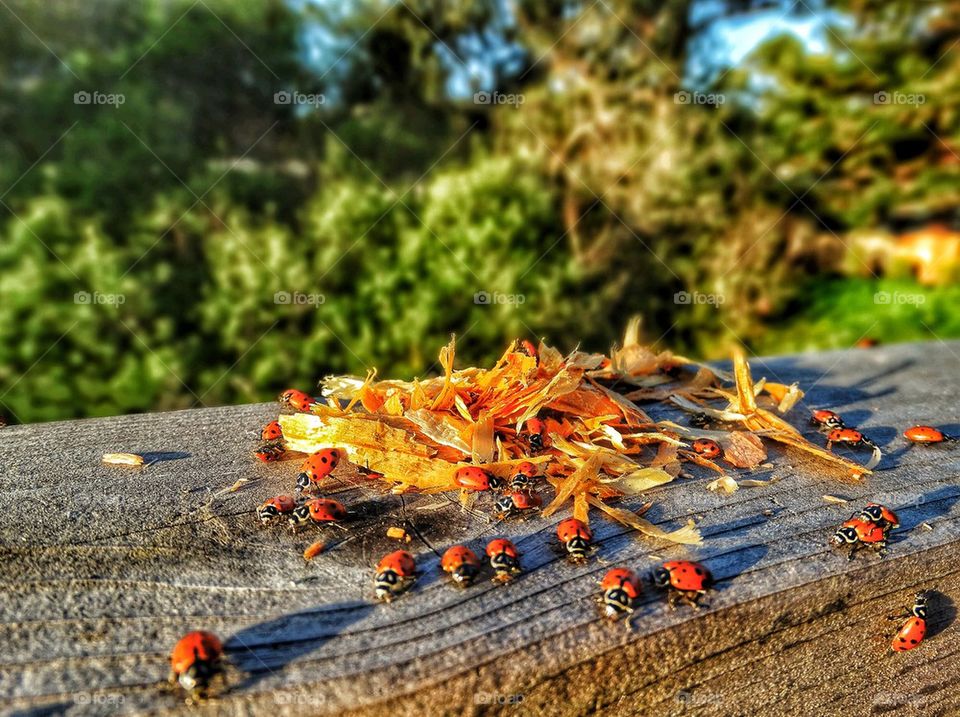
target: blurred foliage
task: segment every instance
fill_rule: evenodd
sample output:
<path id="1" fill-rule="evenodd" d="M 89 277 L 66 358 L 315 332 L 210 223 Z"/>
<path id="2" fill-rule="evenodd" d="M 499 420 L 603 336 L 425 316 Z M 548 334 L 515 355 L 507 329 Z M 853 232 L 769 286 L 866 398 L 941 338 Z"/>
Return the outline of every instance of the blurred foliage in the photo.
<path id="1" fill-rule="evenodd" d="M 267 399 L 287 385 L 309 386 L 330 371 L 419 376 L 432 370 L 438 347 L 456 331 L 462 362 L 489 361 L 512 336 L 545 336 L 562 347 L 608 348 L 632 313 L 644 314 L 649 338 L 707 357 L 722 355 L 736 341 L 765 352 L 851 344 L 867 333 L 880 340 L 960 336 L 949 308 L 956 287 L 920 290 L 909 280 L 873 279 L 874 268 L 848 247 L 849 233 L 881 226 L 895 231 L 927 221 L 955 222 L 959 183 L 960 3 L 842 1 L 784 9 L 788 12 L 834 11 L 827 53 L 814 54 L 791 36 L 770 38 L 740 64 L 694 88 L 684 78 L 691 48 L 716 22 L 771 4 L 741 0 L 709 4 L 711 13 L 697 12 L 697 1 L 516 2 L 509 17 L 500 3 L 369 0 L 354 4 L 244 0 L 39 3 L 7 0 L 0 25 L 0 414 L 28 421 Z M 875 292 L 925 293 L 925 304 L 878 306 Z M 274 101 L 278 91 L 325 96 L 318 108 Z M 520 98 L 516 103 L 476 104 L 469 95 L 477 89 Z M 78 104 L 75 93 L 122 94 L 123 104 Z M 677 291 L 721 297 L 721 302 L 677 304 Z M 726 100 L 721 104 L 691 100 L 694 91 Z"/>

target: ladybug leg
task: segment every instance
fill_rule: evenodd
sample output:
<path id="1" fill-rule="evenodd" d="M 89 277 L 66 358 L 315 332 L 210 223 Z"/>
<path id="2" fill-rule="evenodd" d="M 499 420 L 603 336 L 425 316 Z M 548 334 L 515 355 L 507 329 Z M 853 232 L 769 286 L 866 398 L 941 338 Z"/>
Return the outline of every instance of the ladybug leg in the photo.
<path id="1" fill-rule="evenodd" d="M 668 606 L 671 610 L 675 610 L 677 606 L 676 605 L 679 595 L 679 593 L 672 588 L 668 593 L 667 600 Z"/>

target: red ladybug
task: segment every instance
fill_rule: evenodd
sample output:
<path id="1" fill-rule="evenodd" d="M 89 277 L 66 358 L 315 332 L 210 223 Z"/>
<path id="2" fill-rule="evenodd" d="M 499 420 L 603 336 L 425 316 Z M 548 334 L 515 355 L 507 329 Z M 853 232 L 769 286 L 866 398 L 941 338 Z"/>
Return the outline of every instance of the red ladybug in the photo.
<path id="1" fill-rule="evenodd" d="M 864 546 L 868 546 L 877 551 L 882 553 L 886 547 L 888 530 L 873 522 L 859 517 L 853 516 L 839 527 L 831 539 L 831 544 L 834 548 L 850 545 L 851 549 L 848 558 L 852 560 L 856 552 Z"/>
<path id="2" fill-rule="evenodd" d="M 334 470 L 339 463 L 342 457 L 340 450 L 335 448 L 326 448 L 311 454 L 304 462 L 297 480 L 298 491 L 303 491 L 307 489 L 313 484 L 318 484 Z"/>
<path id="3" fill-rule="evenodd" d="M 666 562 L 654 569 L 651 574 L 651 581 L 656 587 L 669 590 L 668 601 L 670 606 L 674 608 L 677 601 L 682 601 L 695 609 L 699 609 L 698 600 L 714 582 L 709 570 L 701 564 L 693 561 L 680 560 Z"/>
<path id="4" fill-rule="evenodd" d="M 840 415 L 832 411 L 823 409 L 813 411 L 811 418 L 811 423 L 817 426 L 822 430 L 828 430 L 841 429 L 845 428 L 844 422 Z"/>
<path id="5" fill-rule="evenodd" d="M 560 522 L 557 527 L 557 536 L 564 545 L 569 559 L 573 562 L 584 562 L 590 550 L 590 544 L 592 540 L 592 532 L 585 523 L 575 518 L 569 518 Z"/>
<path id="6" fill-rule="evenodd" d="M 176 643 L 170 655 L 171 671 L 169 679 L 171 684 L 179 684 L 194 700 L 206 697 L 210 684 L 215 677 L 222 674 L 223 670 L 222 664 L 223 648 L 221 641 L 215 634 L 207 631 L 194 631 L 186 634 Z"/>
<path id="7" fill-rule="evenodd" d="M 277 398 L 281 405 L 292 409 L 299 412 L 310 412 L 312 408 L 317 402 L 314 398 L 307 394 L 296 389 L 287 389 Z"/>
<path id="8" fill-rule="evenodd" d="M 322 498 L 316 498 L 307 501 L 302 505 L 296 507 L 290 514 L 288 520 L 292 528 L 298 528 L 311 520 L 316 523 L 337 522 L 346 518 L 347 514 L 346 508 L 337 500 Z"/>
<path id="9" fill-rule="evenodd" d="M 519 560 L 520 555 L 515 545 L 509 540 L 500 538 L 490 541 L 486 547 L 486 554 L 495 573 L 493 580 L 497 582 L 509 582 L 513 576 L 521 571 Z"/>
<path id="10" fill-rule="evenodd" d="M 872 522 L 885 529 L 894 529 L 900 526 L 898 515 L 895 512 L 885 506 L 875 503 L 868 503 L 857 517 L 863 520 Z"/>
<path id="11" fill-rule="evenodd" d="M 909 612 L 909 617 L 899 630 L 893 639 L 891 645 L 893 651 L 902 652 L 911 650 L 920 644 L 924 638 L 926 631 L 927 601 L 927 593 L 922 591 L 916 594 L 914 604 Z"/>
<path id="12" fill-rule="evenodd" d="M 938 429 L 930 426 L 925 426 L 924 425 L 911 427 L 904 432 L 904 437 L 916 444 L 934 444 L 957 440 L 956 438 L 947 435 Z"/>
<path id="13" fill-rule="evenodd" d="M 397 550 L 383 557 L 377 566 L 374 581 L 375 595 L 377 599 L 386 602 L 390 602 L 405 591 L 416 578 L 416 564 L 412 555 L 405 550 Z"/>
<path id="14" fill-rule="evenodd" d="M 642 591 L 642 584 L 638 575 L 632 570 L 625 568 L 613 568 L 606 573 L 599 584 L 602 592 L 599 602 L 604 616 L 610 619 L 616 619 L 624 615 L 629 619 L 633 614 Z"/>
<path id="15" fill-rule="evenodd" d="M 446 550 L 442 556 L 441 567 L 444 572 L 448 573 L 457 585 L 465 587 L 473 582 L 480 570 L 481 566 L 480 560 L 472 550 L 462 545 L 454 545 Z"/>
<path id="16" fill-rule="evenodd" d="M 273 462 L 278 461 L 284 458 L 286 454 L 286 449 L 282 444 L 274 443 L 263 446 L 254 452 L 254 456 L 258 459 L 264 462 Z"/>
<path id="17" fill-rule="evenodd" d="M 266 424 L 261 431 L 261 439 L 267 441 L 282 439 L 283 436 L 281 427 L 278 421 L 274 420 Z"/>
<path id="18" fill-rule="evenodd" d="M 285 495 L 279 495 L 268 500 L 261 505 L 257 510 L 257 515 L 261 522 L 265 524 L 277 518 L 282 515 L 292 512 L 296 507 L 296 501 L 292 497 Z"/>
<path id="19" fill-rule="evenodd" d="M 531 453 L 536 454 L 542 452 L 546 446 L 546 425 L 540 418 L 532 418 L 526 421 L 523 435 L 527 442 L 530 449 Z"/>
<path id="20" fill-rule="evenodd" d="M 511 490 L 518 491 L 528 490 L 533 480 L 539 474 L 536 465 L 528 461 L 523 461 L 516 466 L 515 472 L 511 479 L 510 484 Z"/>
<path id="21" fill-rule="evenodd" d="M 719 457 L 722 452 L 720 445 L 715 441 L 711 439 L 702 438 L 694 441 L 692 445 L 693 451 L 707 459 L 713 459 Z"/>
<path id="22" fill-rule="evenodd" d="M 542 504 L 542 499 L 535 493 L 523 491 L 516 491 L 500 496 L 495 503 L 495 512 L 500 519 L 511 516 L 531 512 L 539 509 Z"/>
<path id="23" fill-rule="evenodd" d="M 457 469 L 454 479 L 455 484 L 461 488 L 472 491 L 485 491 L 491 488 L 490 476 L 483 469 L 476 466 L 465 466 Z"/>
<path id="24" fill-rule="evenodd" d="M 860 432 L 856 430 L 848 428 L 832 429 L 827 435 L 828 449 L 835 443 L 842 443 L 846 444 L 852 448 L 857 448 L 862 446 L 866 446 L 876 448 L 874 443 Z"/>
<path id="25" fill-rule="evenodd" d="M 525 339 L 520 342 L 517 351 L 529 357 L 537 359 L 537 363 L 539 363 L 539 359 L 537 349 L 531 341 Z"/>

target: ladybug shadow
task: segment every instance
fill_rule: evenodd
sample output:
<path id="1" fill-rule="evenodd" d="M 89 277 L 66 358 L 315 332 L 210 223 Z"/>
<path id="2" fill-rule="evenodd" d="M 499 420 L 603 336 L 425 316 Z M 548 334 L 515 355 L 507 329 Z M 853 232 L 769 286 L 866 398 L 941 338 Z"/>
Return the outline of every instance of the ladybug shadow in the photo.
<path id="1" fill-rule="evenodd" d="M 934 637 L 956 622 L 957 610 L 955 602 L 947 595 L 937 590 L 930 590 L 928 594 L 928 614 L 926 640 Z"/>
<path id="2" fill-rule="evenodd" d="M 51 717 L 55 715 L 63 715 L 71 708 L 76 707 L 77 702 L 61 702 L 57 703 L 35 707 L 32 707 L 21 710 L 16 710 L 9 713 L 10 717 Z"/>
<path id="3" fill-rule="evenodd" d="M 371 603 L 353 601 L 326 606 L 321 610 L 307 610 L 282 615 L 247 627 L 230 636 L 224 644 L 225 651 L 232 666 L 247 675 L 244 679 L 232 688 L 239 690 L 249 689 L 266 677 L 284 669 L 289 664 L 322 649 L 327 642 L 341 633 L 349 625 L 365 618 L 376 607 Z"/>
<path id="4" fill-rule="evenodd" d="M 181 451 L 155 451 L 151 452 L 139 453 L 143 458 L 146 465 L 162 462 L 184 459 L 189 458 L 192 454 Z"/>

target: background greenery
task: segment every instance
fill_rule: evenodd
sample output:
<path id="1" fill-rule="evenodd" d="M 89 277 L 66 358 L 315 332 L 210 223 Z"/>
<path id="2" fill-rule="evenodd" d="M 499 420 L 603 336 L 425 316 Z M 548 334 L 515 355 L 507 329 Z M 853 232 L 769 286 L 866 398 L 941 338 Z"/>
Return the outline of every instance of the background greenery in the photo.
<path id="1" fill-rule="evenodd" d="M 607 349 L 632 313 L 643 313 L 649 339 L 703 357 L 723 356 L 736 341 L 762 353 L 960 335 L 953 281 L 921 287 L 909 276 L 870 267 L 850 247 L 856 231 L 901 231 L 927 222 L 955 222 L 960 168 L 960 3 L 844 1 L 827 3 L 607 0 L 596 2 L 526 0 L 313 2 L 178 0 L 36 2 L 6 0 L 0 21 L 0 414 L 19 422 L 269 399 L 288 384 L 309 387 L 324 374 L 379 367 L 383 375 L 412 376 L 430 371 L 439 346 L 456 331 L 462 362 L 490 360 L 510 338 L 543 336 L 565 348 Z M 736 65 L 692 72 L 719 23 L 772 10 L 788 18 L 814 15 L 828 24 L 822 52 L 790 34 L 773 36 Z M 277 103 L 277 91 L 324 94 L 319 108 Z M 81 91 L 123 94 L 122 106 L 75 103 Z M 720 106 L 676 102 L 681 90 L 723 94 Z M 519 95 L 523 104 L 476 104 L 477 89 Z M 922 93 L 922 104 L 876 103 L 876 92 Z M 923 304 L 877 305 L 877 290 L 923 297 Z M 320 305 L 275 303 L 276 292 L 323 295 Z M 522 296 L 523 304 L 477 305 L 480 291 Z M 723 297 L 723 304 L 677 304 L 679 290 Z"/>

